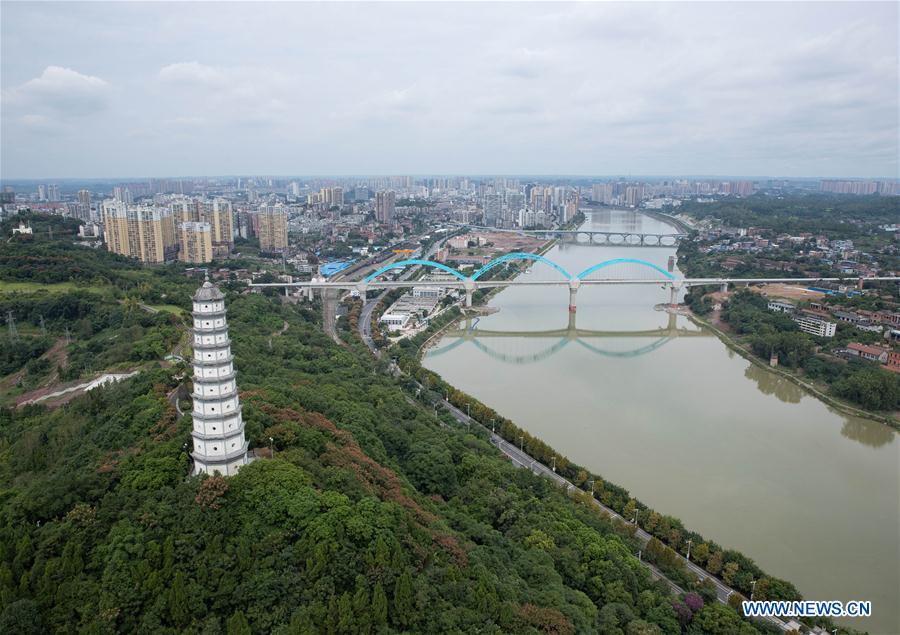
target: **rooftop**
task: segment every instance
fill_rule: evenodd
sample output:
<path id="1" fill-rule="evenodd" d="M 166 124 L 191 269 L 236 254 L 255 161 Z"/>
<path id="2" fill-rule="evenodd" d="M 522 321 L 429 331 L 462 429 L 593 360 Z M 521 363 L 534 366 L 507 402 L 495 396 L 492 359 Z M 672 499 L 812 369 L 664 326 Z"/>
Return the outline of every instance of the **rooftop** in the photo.
<path id="1" fill-rule="evenodd" d="M 204 301 L 211 301 L 224 299 L 224 294 L 212 283 L 207 279 L 200 288 L 194 293 L 193 300 L 197 302 Z"/>

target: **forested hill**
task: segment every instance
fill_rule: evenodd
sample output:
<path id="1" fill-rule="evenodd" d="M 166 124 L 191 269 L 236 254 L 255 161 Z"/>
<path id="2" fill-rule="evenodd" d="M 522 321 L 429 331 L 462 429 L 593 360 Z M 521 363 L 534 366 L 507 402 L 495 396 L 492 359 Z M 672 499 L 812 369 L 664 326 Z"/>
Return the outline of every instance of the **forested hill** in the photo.
<path id="1" fill-rule="evenodd" d="M 275 459 L 260 458 L 232 478 L 189 478 L 190 418 L 180 417 L 166 397 L 186 368 L 149 368 L 121 384 L 92 391 L 53 411 L 37 406 L 0 410 L 0 633 L 470 633 L 750 634 L 759 631 L 730 608 L 716 603 L 707 587 L 677 598 L 638 561 L 628 527 L 612 525 L 584 500 L 573 499 L 529 471 L 515 469 L 484 439 L 436 416 L 432 408 L 417 400 L 411 383 L 389 377 L 358 342 L 339 347 L 322 333 L 317 310 L 281 305 L 278 298 L 227 292 L 230 330 L 250 443 L 264 451 L 274 439 Z M 44 296 L 15 296 L 20 308 Z"/>

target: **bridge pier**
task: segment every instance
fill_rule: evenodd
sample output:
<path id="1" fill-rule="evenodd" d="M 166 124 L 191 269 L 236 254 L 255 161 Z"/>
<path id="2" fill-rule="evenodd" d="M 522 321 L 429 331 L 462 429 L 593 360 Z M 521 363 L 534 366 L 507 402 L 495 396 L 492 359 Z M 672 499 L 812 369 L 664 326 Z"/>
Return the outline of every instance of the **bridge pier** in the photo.
<path id="1" fill-rule="evenodd" d="M 681 282 L 675 282 L 670 285 L 670 297 L 669 306 L 673 309 L 678 307 L 677 295 L 681 287 Z"/>
<path id="2" fill-rule="evenodd" d="M 572 314 L 576 313 L 577 307 L 576 296 L 577 298 L 577 292 L 580 287 L 581 281 L 577 278 L 573 278 L 569 280 L 569 313 Z"/>
<path id="3" fill-rule="evenodd" d="M 475 282 L 470 278 L 466 278 L 464 282 L 465 298 L 465 308 L 471 308 L 472 306 L 473 295 L 475 288 Z"/>
<path id="4" fill-rule="evenodd" d="M 725 282 L 721 284 L 720 288 L 720 292 L 723 293 L 727 293 L 728 291 L 728 284 L 729 283 Z"/>

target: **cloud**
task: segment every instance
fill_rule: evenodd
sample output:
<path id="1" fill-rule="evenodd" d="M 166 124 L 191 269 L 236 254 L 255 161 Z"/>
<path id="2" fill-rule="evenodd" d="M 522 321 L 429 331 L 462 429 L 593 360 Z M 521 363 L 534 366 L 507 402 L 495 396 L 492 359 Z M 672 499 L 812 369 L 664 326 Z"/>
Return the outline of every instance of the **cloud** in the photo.
<path id="1" fill-rule="evenodd" d="M 499 70 L 500 74 L 526 79 L 532 79 L 540 76 L 550 68 L 552 60 L 552 54 L 545 50 L 538 50 L 525 47 L 516 50 L 508 55 L 506 60 L 501 66 Z"/>
<path id="2" fill-rule="evenodd" d="M 110 84 L 100 78 L 80 73 L 72 69 L 58 66 L 47 66 L 39 77 L 30 80 L 4 93 L 4 101 L 11 107 L 30 111 L 30 117 L 43 116 L 45 120 L 51 114 L 64 118 L 86 116 L 103 110 L 107 107 L 110 96 Z"/>
<path id="3" fill-rule="evenodd" d="M 215 87 L 227 86 L 229 73 L 222 69 L 192 61 L 188 62 L 173 63 L 163 67 L 159 72 L 159 78 L 164 82 L 173 84 Z"/>
<path id="4" fill-rule="evenodd" d="M 21 124 L 24 128 L 34 132 L 49 132 L 59 130 L 59 125 L 55 120 L 43 115 L 30 114 L 22 116 L 19 120 Z"/>
<path id="5" fill-rule="evenodd" d="M 165 113 L 161 122 L 164 126 L 183 129 L 187 126 L 226 124 L 230 125 L 239 124 L 255 127 L 284 123 L 289 113 L 289 101 L 295 92 L 288 75 L 274 69 L 256 66 L 237 66 L 211 65 L 193 61 L 168 64 L 158 71 L 157 77 L 163 89 L 158 93 L 159 104 Z"/>
<path id="6" fill-rule="evenodd" d="M 3 154 L 7 174 L 72 174 L 67 154 L 51 129 L 65 131 L 72 146 L 96 149 L 75 163 L 87 175 L 117 173 L 127 153 L 131 172 L 211 174 L 240 171 L 249 173 L 522 172 L 559 173 L 700 173 L 862 176 L 896 174 L 898 165 L 898 11 L 896 3 L 523 3 L 510 13 L 508 5 L 288 3 L 239 4 L 188 3 L 175 12 L 158 3 L 7 3 L 2 24 Z M 94 78 L 71 69 L 91 69 Z M 50 65 L 63 59 L 70 68 Z M 86 116 L 103 108 L 103 117 Z"/>

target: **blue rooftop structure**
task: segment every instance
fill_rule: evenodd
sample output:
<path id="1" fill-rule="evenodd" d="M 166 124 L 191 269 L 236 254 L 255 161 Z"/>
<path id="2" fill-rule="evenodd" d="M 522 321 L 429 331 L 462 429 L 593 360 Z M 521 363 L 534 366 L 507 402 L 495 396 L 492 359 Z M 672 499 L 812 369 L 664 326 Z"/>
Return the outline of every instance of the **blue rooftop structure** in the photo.
<path id="1" fill-rule="evenodd" d="M 322 264 L 319 269 L 321 274 L 325 277 L 330 277 L 352 265 L 356 261 L 353 259 L 343 261 L 334 261 Z"/>

